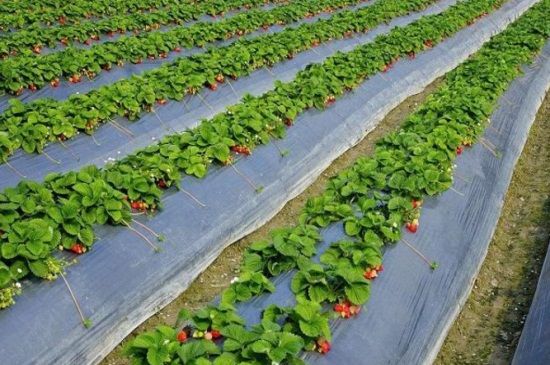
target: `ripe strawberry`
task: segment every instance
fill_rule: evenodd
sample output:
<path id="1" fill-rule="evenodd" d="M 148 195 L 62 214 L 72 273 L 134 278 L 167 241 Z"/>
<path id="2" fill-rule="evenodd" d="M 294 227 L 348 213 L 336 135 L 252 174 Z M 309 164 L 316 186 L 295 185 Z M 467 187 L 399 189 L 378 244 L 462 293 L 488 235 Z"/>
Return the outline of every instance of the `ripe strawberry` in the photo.
<path id="1" fill-rule="evenodd" d="M 66 23 L 66 18 L 62 16 L 58 18 L 59 23 L 63 25 Z"/>
<path id="2" fill-rule="evenodd" d="M 180 53 L 181 52 L 181 48 L 178 46 L 179 47 L 175 47 L 174 50 L 175 52 Z"/>
<path id="3" fill-rule="evenodd" d="M 160 105 L 165 105 L 167 102 L 167 100 L 163 98 L 164 99 L 157 99 L 157 103 Z"/>
<path id="4" fill-rule="evenodd" d="M 35 45 L 33 48 L 33 52 L 37 54 L 40 54 L 42 50 L 41 46 L 39 45 Z"/>
<path id="5" fill-rule="evenodd" d="M 222 337 L 221 333 L 219 331 L 215 330 L 211 330 L 211 334 L 213 339 L 218 339 Z"/>
<path id="6" fill-rule="evenodd" d="M 57 138 L 58 140 L 63 142 L 63 141 L 67 140 L 67 138 L 65 134 L 60 134 L 56 136 L 58 137 Z"/>
<path id="7" fill-rule="evenodd" d="M 322 354 L 325 354 L 329 352 L 331 348 L 330 344 L 327 340 L 323 339 L 319 339 L 318 338 L 317 343 L 318 349 L 316 350 Z"/>
<path id="8" fill-rule="evenodd" d="M 142 62 L 142 58 L 140 57 L 134 62 L 137 64 L 141 64 Z"/>
<path id="9" fill-rule="evenodd" d="M 167 185 L 165 181 L 163 180 L 159 180 L 157 183 L 158 187 L 162 189 L 168 188 L 167 187 Z"/>
<path id="10" fill-rule="evenodd" d="M 375 269 L 377 272 L 381 272 L 383 271 L 383 267 L 382 265 L 378 265 Z"/>
<path id="11" fill-rule="evenodd" d="M 99 35 L 93 35 L 91 36 L 92 40 L 97 41 L 101 40 L 100 39 Z"/>
<path id="12" fill-rule="evenodd" d="M 406 227 L 411 233 L 416 233 L 418 228 L 418 224 L 416 223 L 407 222 Z"/>
<path id="13" fill-rule="evenodd" d="M 377 271 L 374 269 L 367 269 L 364 274 L 364 277 L 369 280 L 376 279 L 374 278 L 378 277 Z"/>
<path id="14" fill-rule="evenodd" d="M 132 210 L 133 209 L 137 210 L 140 209 L 140 203 L 137 201 L 135 201 L 131 203 Z"/>
<path id="15" fill-rule="evenodd" d="M 414 199 L 412 199 L 412 203 L 413 209 L 416 209 L 421 206 L 422 202 L 423 201 L 418 201 Z"/>
<path id="16" fill-rule="evenodd" d="M 35 85 L 31 83 L 29 86 L 29 89 L 32 91 L 38 90 L 37 89 L 36 85 Z"/>
<path id="17" fill-rule="evenodd" d="M 179 342 L 185 342 L 187 339 L 187 333 L 182 331 L 183 332 L 179 332 L 177 338 Z"/>
<path id="18" fill-rule="evenodd" d="M 68 41 L 66 37 L 62 38 L 60 42 L 64 45 L 66 46 L 68 42 Z"/>
<path id="19" fill-rule="evenodd" d="M 462 146 L 458 146 L 456 150 L 456 154 L 459 155 L 463 152 Z"/>
<path id="20" fill-rule="evenodd" d="M 333 308 L 335 312 L 336 312 L 340 313 L 344 311 L 344 305 L 340 304 L 335 304 Z"/>
<path id="21" fill-rule="evenodd" d="M 388 66 L 386 65 L 384 65 L 382 69 L 382 73 L 383 71 L 384 73 L 388 71 Z"/>
<path id="22" fill-rule="evenodd" d="M 294 124 L 292 120 L 288 118 L 286 119 L 285 120 L 285 124 L 289 127 L 293 125 Z"/>
<path id="23" fill-rule="evenodd" d="M 467 147 L 471 147 L 472 143 L 470 140 L 464 140 L 463 143 L 463 145 Z"/>
<path id="24" fill-rule="evenodd" d="M 164 52 L 165 53 L 159 53 L 159 58 L 164 59 L 168 57 L 168 53 Z"/>
<path id="25" fill-rule="evenodd" d="M 222 74 L 218 74 L 215 78 L 216 82 L 221 83 L 225 82 L 224 81 L 224 76 Z"/>
<path id="26" fill-rule="evenodd" d="M 85 252 L 85 250 L 83 246 L 81 244 L 75 243 L 75 245 L 74 243 L 70 249 L 73 252 L 77 254 L 81 254 Z"/>
<path id="27" fill-rule="evenodd" d="M 214 84 L 210 84 L 209 87 L 209 89 L 213 91 L 217 90 L 218 85 L 215 83 Z"/>
<path id="28" fill-rule="evenodd" d="M 83 43 L 86 45 L 90 45 L 91 43 L 90 39 L 86 39 Z"/>
<path id="29" fill-rule="evenodd" d="M 108 37 L 114 37 L 114 35 L 113 31 L 109 31 L 106 33 Z"/>
<path id="30" fill-rule="evenodd" d="M 428 40 L 424 42 L 425 45 L 430 48 L 433 47 L 434 44 L 432 40 Z"/>
<path id="31" fill-rule="evenodd" d="M 263 24 L 262 27 L 262 29 L 267 30 L 269 28 L 269 24 Z"/>

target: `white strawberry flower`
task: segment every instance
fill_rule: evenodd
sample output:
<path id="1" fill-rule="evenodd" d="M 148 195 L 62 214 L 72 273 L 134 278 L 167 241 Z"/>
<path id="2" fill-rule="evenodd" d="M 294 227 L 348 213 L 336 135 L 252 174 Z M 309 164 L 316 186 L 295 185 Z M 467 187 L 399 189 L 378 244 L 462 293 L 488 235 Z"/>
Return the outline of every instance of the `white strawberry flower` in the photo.
<path id="1" fill-rule="evenodd" d="M 397 223 L 395 222 L 391 225 L 395 228 L 397 228 Z"/>
<path id="2" fill-rule="evenodd" d="M 231 281 L 230 283 L 232 284 L 239 281 L 239 277 L 234 277 Z"/>
<path id="3" fill-rule="evenodd" d="M 18 273 L 22 273 L 23 272 L 21 268 L 18 268 L 17 271 Z"/>
<path id="4" fill-rule="evenodd" d="M 21 288 L 21 284 L 18 282 L 16 282 L 15 285 L 17 288 Z"/>

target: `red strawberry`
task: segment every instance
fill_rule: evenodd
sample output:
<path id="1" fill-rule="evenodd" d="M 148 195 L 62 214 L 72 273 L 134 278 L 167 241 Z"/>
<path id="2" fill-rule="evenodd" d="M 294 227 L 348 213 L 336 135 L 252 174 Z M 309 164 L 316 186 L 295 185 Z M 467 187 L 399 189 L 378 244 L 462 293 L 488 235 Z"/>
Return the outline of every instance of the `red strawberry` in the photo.
<path id="1" fill-rule="evenodd" d="M 66 23 L 66 18 L 64 17 L 59 17 L 58 20 L 61 25 L 62 23 L 62 25 Z"/>
<path id="2" fill-rule="evenodd" d="M 140 203 L 137 201 L 135 201 L 131 203 L 132 210 L 133 209 L 137 210 L 140 209 Z"/>
<path id="3" fill-rule="evenodd" d="M 179 331 L 177 338 L 179 342 L 185 342 L 187 340 L 187 336 L 186 332 L 182 332 L 184 331 L 180 332 Z"/>
<path id="4" fill-rule="evenodd" d="M 74 243 L 70 249 L 73 252 L 77 254 L 81 254 L 85 252 L 84 249 L 84 248 L 81 244 L 75 243 L 75 245 Z"/>
<path id="5" fill-rule="evenodd" d="M 222 336 L 220 332 L 216 330 L 211 330 L 212 338 L 215 339 L 221 338 Z"/>
<path id="6" fill-rule="evenodd" d="M 456 150 L 456 154 L 459 155 L 463 152 L 462 146 L 458 146 Z"/>
<path id="7" fill-rule="evenodd" d="M 141 64 L 142 62 L 142 58 L 140 57 L 134 62 L 137 64 Z"/>
<path id="8" fill-rule="evenodd" d="M 36 85 L 35 85 L 31 83 L 29 86 L 29 88 L 31 91 L 35 91 L 37 89 Z"/>
<path id="9" fill-rule="evenodd" d="M 285 118 L 285 124 L 289 127 L 293 125 L 293 121 L 291 119 L 287 118 L 286 120 Z"/>
<path id="10" fill-rule="evenodd" d="M 269 28 L 269 24 L 263 24 L 262 27 L 262 29 L 267 30 Z"/>
<path id="11" fill-rule="evenodd" d="M 35 45 L 33 48 L 33 52 L 37 54 L 40 54 L 42 50 L 40 45 Z"/>
<path id="12" fill-rule="evenodd" d="M 470 140 L 465 140 L 464 142 L 463 140 L 463 145 L 467 147 L 471 147 L 472 143 Z"/>
<path id="13" fill-rule="evenodd" d="M 91 43 L 92 42 L 88 39 L 86 39 L 83 43 L 86 45 L 90 45 Z"/>
<path id="14" fill-rule="evenodd" d="M 167 187 L 167 185 L 165 181 L 163 180 L 159 180 L 157 183 L 158 187 L 162 189 L 168 188 Z"/>
<path id="15" fill-rule="evenodd" d="M 176 47 L 175 46 L 174 51 L 178 53 L 181 52 L 181 48 L 180 47 Z"/>
<path id="16" fill-rule="evenodd" d="M 406 228 L 412 233 L 416 233 L 418 228 L 418 223 L 416 223 L 414 222 L 418 220 L 414 220 L 411 224 L 411 222 L 409 222 L 406 224 Z"/>
<path id="17" fill-rule="evenodd" d="M 378 265 L 375 269 L 377 272 L 381 272 L 383 271 L 383 267 L 382 265 Z"/>
<path id="18" fill-rule="evenodd" d="M 109 31 L 106 33 L 108 37 L 114 37 L 113 31 Z"/>
<path id="19" fill-rule="evenodd" d="M 344 306 L 341 304 L 335 304 L 333 308 L 335 312 L 336 312 L 340 313 L 344 311 Z"/>
<path id="20" fill-rule="evenodd" d="M 91 38 L 95 41 L 99 41 L 100 39 L 99 35 L 92 35 Z"/>
<path id="21" fill-rule="evenodd" d="M 65 134 L 60 134 L 56 136 L 58 137 L 57 138 L 58 140 L 63 142 L 63 141 L 67 140 L 67 138 Z"/>
<path id="22" fill-rule="evenodd" d="M 384 73 L 388 71 L 388 66 L 386 65 L 384 65 L 383 69 L 382 67 L 382 72 L 384 72 Z"/>
<path id="23" fill-rule="evenodd" d="M 225 82 L 224 81 L 224 76 L 222 74 L 218 74 L 215 78 L 216 82 L 221 83 Z"/>
<path id="24" fill-rule="evenodd" d="M 378 275 L 376 270 L 374 269 L 367 269 L 364 274 L 364 277 L 369 280 L 375 279 Z"/>
<path id="25" fill-rule="evenodd" d="M 209 89 L 213 91 L 217 90 L 218 85 L 215 83 L 214 84 L 210 84 L 209 87 Z"/>
<path id="26" fill-rule="evenodd" d="M 68 38 L 63 37 L 65 38 L 62 38 L 60 42 L 64 45 L 66 46 L 68 42 L 67 39 Z"/>
<path id="27" fill-rule="evenodd" d="M 167 100 L 163 98 L 164 99 L 157 99 L 157 103 L 160 105 L 165 105 L 167 102 Z"/>
<path id="28" fill-rule="evenodd" d="M 317 342 L 317 351 L 321 353 L 321 354 L 325 354 L 329 352 L 331 348 L 330 344 L 327 340 L 323 339 L 318 339 Z"/>

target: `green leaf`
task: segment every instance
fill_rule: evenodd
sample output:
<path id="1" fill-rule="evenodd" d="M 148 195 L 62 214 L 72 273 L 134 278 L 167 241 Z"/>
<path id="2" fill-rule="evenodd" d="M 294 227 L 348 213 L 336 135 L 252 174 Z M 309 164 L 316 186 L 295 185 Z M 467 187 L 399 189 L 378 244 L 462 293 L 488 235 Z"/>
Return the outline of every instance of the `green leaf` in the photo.
<path id="1" fill-rule="evenodd" d="M 370 284 L 365 284 L 358 283 L 350 286 L 346 286 L 344 290 L 347 297 L 352 303 L 356 305 L 360 305 L 364 304 L 368 301 L 370 294 Z"/>
<path id="2" fill-rule="evenodd" d="M 43 261 L 42 260 L 38 260 L 36 261 L 29 261 L 28 264 L 31 271 L 35 276 L 43 278 L 47 278 L 49 271 L 47 264 Z"/>
<path id="3" fill-rule="evenodd" d="M 345 232 L 347 235 L 352 237 L 358 235 L 360 232 L 360 226 L 354 221 L 347 221 L 345 224 Z"/>

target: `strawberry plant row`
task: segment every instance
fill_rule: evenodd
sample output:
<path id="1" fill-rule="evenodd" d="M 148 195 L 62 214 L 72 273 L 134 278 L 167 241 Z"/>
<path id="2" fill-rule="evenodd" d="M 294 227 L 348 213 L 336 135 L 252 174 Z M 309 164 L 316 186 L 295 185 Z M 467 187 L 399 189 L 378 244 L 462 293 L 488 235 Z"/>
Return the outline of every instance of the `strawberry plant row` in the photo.
<path id="1" fill-rule="evenodd" d="M 453 163 L 458 151 L 480 137 L 501 94 L 520 73 L 519 68 L 541 50 L 550 37 L 549 0 L 543 0 L 502 33 L 496 36 L 473 57 L 447 76 L 443 85 L 407 119 L 403 127 L 380 140 L 372 157 L 361 157 L 355 164 L 332 179 L 322 195 L 307 202 L 298 226 L 272 232 L 270 242 L 255 242 L 245 254 L 241 275 L 224 291 L 219 306 L 210 305 L 194 313 L 182 309 L 174 327 L 160 325 L 154 330 L 139 335 L 128 343 L 124 352 L 134 363 L 151 365 L 197 363 L 220 365 L 277 363 L 286 364 L 305 364 L 298 354 L 303 350 L 325 354 L 331 350 L 329 318 L 349 318 L 360 313 L 361 306 L 368 300 L 370 287 L 382 269 L 380 248 L 385 244 L 400 240 L 401 226 L 413 216 L 418 216 L 422 197 L 443 193 L 452 183 Z M 270 268 L 281 264 L 287 268 L 299 268 L 290 283 L 298 304 L 293 307 L 268 306 L 262 310 L 261 324 L 248 328 L 244 319 L 237 315 L 234 302 L 250 299 L 259 290 L 274 290 L 264 279 L 250 280 L 253 276 L 272 275 Z M 321 264 L 315 264 L 309 259 L 315 252 L 314 242 L 281 238 L 281 232 L 307 229 L 307 222 L 321 228 L 335 221 L 345 222 L 345 229 L 350 239 L 335 242 L 320 257 Z"/>
<path id="2" fill-rule="evenodd" d="M 252 10 L 216 23 L 201 22 L 188 27 L 178 27 L 166 32 L 157 31 L 132 37 L 124 37 L 115 42 L 110 42 L 93 46 L 89 49 L 82 49 L 71 47 L 66 50 L 42 56 L 23 56 L 6 60 L 0 64 L 0 90 L 9 93 L 20 93 L 26 87 L 35 90 L 51 83 L 53 87 L 59 83 L 59 77 L 64 76 L 74 81 L 79 80 L 84 76 L 91 79 L 104 70 L 110 70 L 114 64 L 123 66 L 124 62 L 141 63 L 143 59 L 166 58 L 171 51 L 179 52 L 182 46 L 188 48 L 204 46 L 208 43 L 250 33 L 261 27 L 265 29 L 274 24 L 283 25 L 324 12 L 331 12 L 336 9 L 360 3 L 365 0 L 302 0 L 266 11 L 262 10 Z"/>
<path id="3" fill-rule="evenodd" d="M 152 11 L 161 8 L 183 4 L 198 3 L 201 1 L 183 0 L 170 1 L 166 0 L 127 0 L 114 2 L 105 0 L 92 2 L 80 1 L 69 3 L 61 1 L 28 1 L 6 2 L 0 3 L 0 13 L 2 17 L 0 24 L 0 30 L 6 30 L 10 27 L 15 28 L 22 28 L 28 25 L 43 25 L 77 23 L 81 20 L 96 17 L 102 18 L 115 15 L 123 15 L 127 13 L 131 13 L 147 11 Z"/>
<path id="4" fill-rule="evenodd" d="M 67 100 L 39 99 L 26 105 L 15 99 L 9 100 L 12 105 L 0 115 L 0 161 L 5 161 L 15 150 L 22 148 L 29 153 L 40 153 L 49 141 L 64 141 L 80 130 L 90 135 L 102 124 L 119 115 L 134 121 L 144 113 L 154 111 L 155 103 L 162 105 L 167 99 L 182 100 L 186 94 L 193 95 L 206 85 L 213 90 L 227 78 L 234 79 L 248 74 L 255 69 L 271 66 L 288 58 L 292 58 L 296 53 L 315 47 L 323 41 L 329 41 L 336 37 L 352 36 L 354 32 L 365 31 L 383 22 L 415 10 L 420 10 L 438 0 L 381 0 L 374 5 L 354 11 L 343 11 L 326 20 L 320 20 L 312 24 L 304 24 L 295 29 L 287 29 L 275 34 L 240 40 L 227 47 L 213 48 L 204 53 L 176 60 L 157 69 L 92 90 L 86 94 L 72 95 Z M 412 40 L 402 46 L 409 52 L 413 52 Z M 286 117 L 293 119 L 295 107 L 290 107 Z M 370 72 L 379 71 L 383 66 L 373 64 Z M 416 43 L 415 48 L 427 46 Z M 388 59 L 380 63 L 390 64 Z"/>
<path id="5" fill-rule="evenodd" d="M 231 149 L 247 155 L 257 144 L 269 142 L 271 138 L 283 137 L 296 115 L 313 106 L 321 109 L 397 58 L 424 50 L 456 32 L 501 4 L 503 0 L 471 0 L 454 6 L 442 14 L 422 18 L 403 28 L 395 28 L 389 34 L 377 36 L 374 43 L 361 46 L 346 54 L 337 54 L 321 64 L 312 65 L 298 74 L 295 80 L 289 83 L 278 83 L 276 89 L 258 97 L 247 97 L 242 103 L 231 107 L 225 112 L 189 131 L 165 137 L 161 142 L 139 151 L 102 170 L 90 165 L 78 172 L 47 175 L 42 183 L 24 181 L 13 188 L 6 188 L 0 195 L 0 252 L 4 266 L 10 268 L 1 283 L 4 296 L 9 298 L 2 306 L 11 305 L 11 297 L 16 291 L 15 282 L 30 274 L 44 278 L 53 278 L 60 269 L 60 262 L 51 255 L 59 248 L 81 253 L 94 244 L 94 224 L 104 224 L 128 226 L 132 219 L 131 210 L 154 211 L 159 207 L 163 190 L 172 186 L 180 188 L 181 173 L 203 177 L 211 163 L 230 164 L 233 157 Z M 312 233 L 307 229 L 302 233 L 295 231 L 285 235 L 294 241 L 298 234 L 303 242 Z M 395 226 L 391 234 L 398 235 Z M 261 285 L 268 285 L 259 279 Z"/>
<path id="6" fill-rule="evenodd" d="M 228 11 L 242 8 L 247 9 L 271 3 L 283 3 L 290 0 L 214 0 L 197 4 L 187 3 L 154 12 L 116 16 L 98 21 L 87 20 L 77 24 L 53 27 L 45 29 L 40 26 L 34 26 L 12 33 L 3 34 L 0 38 L 0 56 L 4 59 L 10 56 L 40 54 L 43 47 L 53 48 L 59 45 L 70 45 L 77 41 L 87 45 L 94 41 L 99 40 L 101 35 L 109 37 L 114 37 L 116 33 L 151 31 L 170 24 L 180 25 L 199 18 L 204 15 L 223 16 Z"/>

